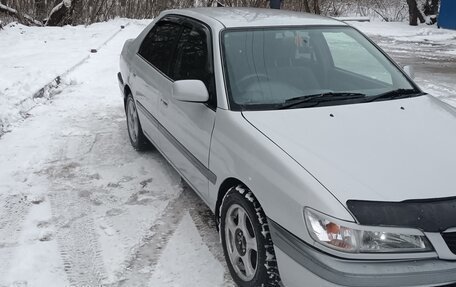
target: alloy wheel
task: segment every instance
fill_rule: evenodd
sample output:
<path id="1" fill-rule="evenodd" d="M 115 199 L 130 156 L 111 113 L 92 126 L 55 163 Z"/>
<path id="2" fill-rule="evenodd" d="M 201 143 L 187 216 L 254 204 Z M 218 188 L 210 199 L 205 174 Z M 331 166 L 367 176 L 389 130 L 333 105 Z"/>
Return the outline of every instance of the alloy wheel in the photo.
<path id="1" fill-rule="evenodd" d="M 256 237 L 252 223 L 252 222 L 244 208 L 237 204 L 232 204 L 228 210 L 225 220 L 225 236 L 229 258 L 236 273 L 242 280 L 249 281 L 253 279 L 257 271 L 258 265 L 258 249 Z"/>

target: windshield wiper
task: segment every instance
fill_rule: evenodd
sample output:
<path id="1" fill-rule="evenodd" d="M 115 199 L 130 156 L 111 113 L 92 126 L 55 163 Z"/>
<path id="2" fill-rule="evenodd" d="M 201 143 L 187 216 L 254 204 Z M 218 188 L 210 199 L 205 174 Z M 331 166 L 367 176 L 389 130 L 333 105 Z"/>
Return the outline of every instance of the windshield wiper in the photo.
<path id="1" fill-rule="evenodd" d="M 337 101 L 353 99 L 364 98 L 367 96 L 361 93 L 339 92 L 326 92 L 323 93 L 308 95 L 287 99 L 284 103 L 279 109 L 286 109 L 306 103 L 310 103 L 314 105 L 317 105 L 322 102 Z"/>
<path id="2" fill-rule="evenodd" d="M 378 100 L 389 99 L 394 99 L 408 97 L 416 95 L 421 95 L 426 94 L 421 92 L 420 92 L 415 89 L 395 89 L 397 90 L 393 90 L 377 95 L 372 97 L 367 100 L 367 102 L 370 102 Z"/>

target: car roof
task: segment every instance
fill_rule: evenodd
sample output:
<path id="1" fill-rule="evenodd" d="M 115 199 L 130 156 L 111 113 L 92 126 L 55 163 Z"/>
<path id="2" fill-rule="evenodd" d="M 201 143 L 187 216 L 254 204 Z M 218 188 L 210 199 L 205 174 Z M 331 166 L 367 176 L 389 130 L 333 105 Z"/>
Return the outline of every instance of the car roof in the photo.
<path id="1" fill-rule="evenodd" d="M 258 8 L 248 8 L 218 7 L 210 8 L 202 7 L 200 8 L 194 8 L 170 10 L 166 11 L 166 14 L 179 14 L 189 16 L 203 20 L 206 18 L 211 18 L 219 22 L 227 28 L 246 27 L 301 26 L 328 25 L 346 26 L 346 23 L 334 19 L 308 13 L 297 12 L 285 10 Z"/>

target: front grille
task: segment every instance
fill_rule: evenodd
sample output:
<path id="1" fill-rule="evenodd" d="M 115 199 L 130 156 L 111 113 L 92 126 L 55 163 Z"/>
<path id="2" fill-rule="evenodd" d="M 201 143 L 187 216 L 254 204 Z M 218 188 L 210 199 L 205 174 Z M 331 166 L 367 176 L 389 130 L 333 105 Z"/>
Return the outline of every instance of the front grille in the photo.
<path id="1" fill-rule="evenodd" d="M 448 246 L 451 251 L 455 254 L 456 254 L 456 232 L 451 232 L 453 233 L 443 233 L 442 236 L 444 240 Z"/>

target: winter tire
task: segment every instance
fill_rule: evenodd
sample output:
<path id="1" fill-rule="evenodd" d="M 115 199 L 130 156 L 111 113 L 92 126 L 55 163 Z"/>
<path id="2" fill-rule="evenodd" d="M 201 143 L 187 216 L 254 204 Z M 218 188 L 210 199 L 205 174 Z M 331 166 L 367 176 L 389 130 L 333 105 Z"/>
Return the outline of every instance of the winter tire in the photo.
<path id="1" fill-rule="evenodd" d="M 125 108 L 126 114 L 128 133 L 131 143 L 135 150 L 140 151 L 146 150 L 150 147 L 150 143 L 143 133 L 141 125 L 139 119 L 137 111 L 135 102 L 133 98 L 130 93 L 127 99 Z"/>
<path id="2" fill-rule="evenodd" d="M 243 185 L 239 185 L 230 189 L 224 198 L 220 210 L 220 228 L 222 244 L 227 264 L 231 274 L 236 284 L 242 287 L 256 287 L 261 286 L 266 287 L 279 286 L 280 279 L 273 245 L 265 213 L 251 191 Z"/>

